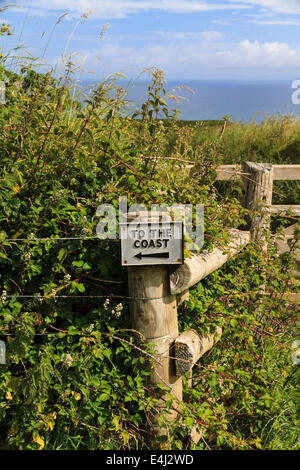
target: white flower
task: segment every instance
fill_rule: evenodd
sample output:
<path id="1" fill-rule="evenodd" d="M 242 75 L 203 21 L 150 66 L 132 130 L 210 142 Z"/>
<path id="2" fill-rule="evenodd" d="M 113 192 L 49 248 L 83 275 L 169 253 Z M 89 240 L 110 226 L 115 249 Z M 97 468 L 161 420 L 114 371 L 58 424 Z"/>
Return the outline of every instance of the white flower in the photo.
<path id="1" fill-rule="evenodd" d="M 86 330 L 89 334 L 90 333 L 92 332 L 94 328 L 94 324 L 90 324 L 88 328 L 86 328 Z"/>
<path id="2" fill-rule="evenodd" d="M 72 366 L 73 362 L 73 358 L 70 354 L 66 354 L 63 359 L 62 361 L 65 366 L 67 369 Z"/>
<path id="3" fill-rule="evenodd" d="M 3 303 L 6 299 L 7 297 L 7 292 L 8 291 L 4 290 L 3 289 L 2 294 L 0 298 L 0 299 Z"/>
<path id="4" fill-rule="evenodd" d="M 122 303 L 119 303 L 116 307 L 116 311 L 119 312 L 123 310 L 123 306 Z"/>
<path id="5" fill-rule="evenodd" d="M 115 310 L 113 309 L 111 313 L 113 314 L 111 315 L 113 315 L 117 318 L 119 318 L 121 316 L 121 312 L 117 310 Z"/>
<path id="6" fill-rule="evenodd" d="M 111 299 L 107 298 L 103 306 L 105 311 L 106 310 L 107 310 L 109 306 L 110 300 Z"/>
<path id="7" fill-rule="evenodd" d="M 71 275 L 69 274 L 67 274 L 65 275 L 63 280 L 64 284 L 66 284 L 70 281 L 71 277 Z"/>

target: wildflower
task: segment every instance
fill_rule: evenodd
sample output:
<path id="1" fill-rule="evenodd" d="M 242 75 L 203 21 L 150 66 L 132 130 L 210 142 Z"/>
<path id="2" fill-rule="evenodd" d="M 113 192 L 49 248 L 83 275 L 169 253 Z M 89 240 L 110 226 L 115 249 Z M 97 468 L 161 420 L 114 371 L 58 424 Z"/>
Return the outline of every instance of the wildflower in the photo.
<path id="1" fill-rule="evenodd" d="M 71 279 L 71 275 L 70 274 L 66 274 L 64 277 L 63 282 L 65 284 L 69 283 L 70 279 Z"/>
<path id="2" fill-rule="evenodd" d="M 89 334 L 90 333 L 93 331 L 95 325 L 94 324 L 90 324 L 88 328 L 86 328 L 86 330 Z"/>
<path id="3" fill-rule="evenodd" d="M 123 310 L 123 306 L 122 303 L 119 303 L 116 307 L 116 311 L 119 312 Z"/>
<path id="4" fill-rule="evenodd" d="M 111 313 L 113 314 L 111 315 L 113 315 L 117 318 L 119 318 L 121 316 L 121 312 L 119 310 L 115 310 L 113 309 Z"/>
<path id="5" fill-rule="evenodd" d="M 34 234 L 35 233 L 31 232 L 28 237 L 28 240 L 32 240 L 34 238 Z"/>
<path id="6" fill-rule="evenodd" d="M 64 365 L 67 369 L 71 367 L 73 363 L 73 358 L 70 354 L 66 354 L 62 360 L 62 361 Z"/>
<path id="7" fill-rule="evenodd" d="M 29 261 L 31 258 L 31 252 L 27 252 L 29 253 L 26 253 L 25 257 L 25 261 Z"/>
<path id="8" fill-rule="evenodd" d="M 7 297 L 7 292 L 8 291 L 4 290 L 3 289 L 2 294 L 0 298 L 1 301 L 4 302 L 5 302 L 5 301 Z"/>
<path id="9" fill-rule="evenodd" d="M 103 306 L 105 311 L 106 310 L 107 310 L 109 306 L 110 300 L 111 299 L 107 298 Z"/>

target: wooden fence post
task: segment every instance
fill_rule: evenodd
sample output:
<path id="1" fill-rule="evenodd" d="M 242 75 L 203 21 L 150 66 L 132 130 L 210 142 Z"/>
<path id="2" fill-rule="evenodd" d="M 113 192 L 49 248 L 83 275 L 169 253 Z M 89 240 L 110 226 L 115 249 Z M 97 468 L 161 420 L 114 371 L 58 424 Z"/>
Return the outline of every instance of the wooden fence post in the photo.
<path id="1" fill-rule="evenodd" d="M 132 327 L 143 335 L 148 343 L 152 343 L 157 355 L 157 362 L 156 362 L 149 379 L 149 387 L 155 391 L 155 387 L 159 383 L 169 387 L 169 391 L 178 401 L 182 401 L 182 379 L 176 376 L 175 363 L 175 359 L 170 359 L 174 354 L 173 349 L 174 345 L 174 341 L 178 336 L 178 328 L 176 296 L 170 294 L 168 266 L 162 265 L 145 265 L 128 267 L 129 295 L 131 297 L 130 304 Z M 160 444 L 155 443 L 157 437 L 162 436 L 168 436 L 168 425 L 161 426 L 161 411 L 165 406 L 165 401 L 162 400 L 150 426 L 150 435 L 151 449 Z M 171 409 L 167 416 L 170 421 L 176 419 L 177 414 L 176 409 Z M 176 407 L 175 399 L 172 406 Z"/>
<path id="2" fill-rule="evenodd" d="M 270 227 L 270 207 L 262 207 L 265 206 L 271 206 L 272 202 L 273 176 L 273 168 L 272 164 L 265 163 L 243 162 L 242 165 L 243 196 L 242 201 L 243 206 L 247 209 L 253 210 L 254 212 L 252 216 L 248 218 L 248 227 L 254 239 L 257 240 L 265 239 L 265 231 L 269 231 Z M 266 249 L 266 243 L 263 248 Z"/>
<path id="3" fill-rule="evenodd" d="M 200 337 L 196 330 L 190 329 L 183 332 L 175 341 L 176 370 L 177 375 L 181 376 L 190 371 L 191 372 L 193 367 L 204 354 L 212 348 L 221 337 L 222 333 L 222 329 L 218 326 L 215 333 L 211 334 L 205 334 Z M 192 378 L 190 374 L 190 379 Z"/>

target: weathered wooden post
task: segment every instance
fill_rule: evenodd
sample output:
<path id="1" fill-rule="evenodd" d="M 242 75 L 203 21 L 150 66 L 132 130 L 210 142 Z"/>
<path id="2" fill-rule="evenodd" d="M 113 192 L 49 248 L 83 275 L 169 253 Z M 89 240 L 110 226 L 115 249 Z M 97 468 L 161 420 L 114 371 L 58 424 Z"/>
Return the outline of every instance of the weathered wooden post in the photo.
<path id="1" fill-rule="evenodd" d="M 215 334 L 207 334 L 200 336 L 194 329 L 190 329 L 182 333 L 175 341 L 176 372 L 177 376 L 181 376 L 192 370 L 192 368 L 204 354 L 212 348 L 221 337 L 222 333 L 222 329 L 217 326 Z"/>
<path id="2" fill-rule="evenodd" d="M 169 276 L 167 266 L 137 266 L 128 268 L 129 294 L 133 298 L 130 302 L 132 328 L 143 334 L 147 342 L 152 344 L 157 356 L 157 360 L 150 376 L 149 385 L 154 391 L 158 383 L 168 387 L 171 394 L 175 399 L 174 405 L 176 408 L 176 399 L 182 401 L 182 380 L 176 374 L 174 359 L 169 358 L 174 357 L 173 348 L 174 341 L 178 336 L 177 308 L 175 295 L 170 295 L 169 288 Z M 167 427 L 159 427 L 163 424 L 159 422 L 159 413 L 165 406 L 163 399 L 157 411 L 158 413 L 157 417 L 152 425 L 153 437 L 168 434 Z M 168 419 L 172 420 L 176 418 L 176 410 L 173 409 L 168 415 Z"/>
<path id="3" fill-rule="evenodd" d="M 170 421 L 176 419 L 176 404 L 182 400 L 182 379 L 176 375 L 174 355 L 173 351 L 174 341 L 178 336 L 178 328 L 176 295 L 170 293 L 169 271 L 168 264 L 183 264 L 183 249 L 182 224 L 177 222 L 165 223 L 158 219 L 149 219 L 141 216 L 120 228 L 128 235 L 127 240 L 122 240 L 122 266 L 128 266 L 128 274 L 131 318 L 132 328 L 144 336 L 146 342 L 151 343 L 157 355 L 157 361 L 154 366 L 149 381 L 149 386 L 154 392 L 158 382 L 168 388 L 168 392 L 174 397 L 173 407 L 164 418 Z M 169 398 L 167 392 L 158 406 L 153 420 L 150 424 L 150 436 L 149 441 L 152 449 L 160 444 L 155 442 L 157 437 L 168 436 L 168 425 L 162 422 L 162 411 L 165 407 L 165 399 Z"/>
<path id="4" fill-rule="evenodd" d="M 267 251 L 267 236 L 270 231 L 271 211 L 273 184 L 273 168 L 272 164 L 266 163 L 242 162 L 242 171 L 243 193 L 242 203 L 245 208 L 252 211 L 250 216 L 248 216 L 248 228 L 250 231 L 252 238 L 257 241 L 262 241 L 262 251 L 263 253 Z M 259 290 L 260 294 L 264 294 L 266 289 L 266 285 L 261 285 Z"/>
<path id="5" fill-rule="evenodd" d="M 270 228 L 270 217 L 272 200 L 273 180 L 273 168 L 272 164 L 266 163 L 242 162 L 242 174 L 243 192 L 242 203 L 245 208 L 254 212 L 248 219 L 248 229 L 250 230 L 252 237 L 256 240 L 264 240 L 266 232 L 269 232 Z M 266 249 L 266 243 L 263 248 Z"/>

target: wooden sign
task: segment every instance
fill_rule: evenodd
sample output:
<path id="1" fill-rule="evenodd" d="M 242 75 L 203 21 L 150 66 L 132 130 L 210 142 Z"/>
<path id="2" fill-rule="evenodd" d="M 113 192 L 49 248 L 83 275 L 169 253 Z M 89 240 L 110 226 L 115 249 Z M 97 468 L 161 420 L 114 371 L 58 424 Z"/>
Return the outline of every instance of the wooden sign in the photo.
<path id="1" fill-rule="evenodd" d="M 184 260 L 183 239 L 183 226 L 182 222 L 139 222 L 137 221 L 124 224 L 120 224 L 121 252 L 121 262 L 123 266 L 152 265 L 168 264 L 177 265 L 183 264 Z"/>

